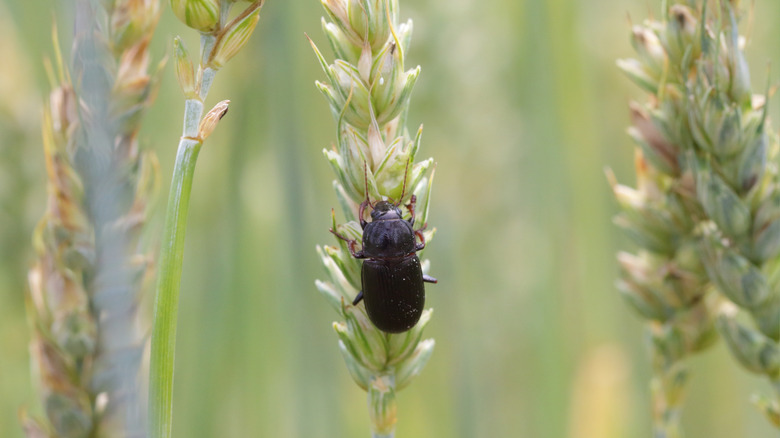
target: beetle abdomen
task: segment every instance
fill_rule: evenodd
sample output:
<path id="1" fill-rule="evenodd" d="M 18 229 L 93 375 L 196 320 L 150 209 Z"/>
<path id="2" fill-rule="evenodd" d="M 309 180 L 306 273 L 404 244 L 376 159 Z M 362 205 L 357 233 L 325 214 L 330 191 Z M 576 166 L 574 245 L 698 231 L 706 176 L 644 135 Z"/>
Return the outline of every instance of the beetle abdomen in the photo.
<path id="1" fill-rule="evenodd" d="M 419 259 L 415 254 L 396 260 L 364 260 L 362 270 L 363 298 L 368 316 L 377 328 L 388 333 L 399 333 L 410 329 L 417 323 L 424 308 L 425 300 L 423 277 Z"/>

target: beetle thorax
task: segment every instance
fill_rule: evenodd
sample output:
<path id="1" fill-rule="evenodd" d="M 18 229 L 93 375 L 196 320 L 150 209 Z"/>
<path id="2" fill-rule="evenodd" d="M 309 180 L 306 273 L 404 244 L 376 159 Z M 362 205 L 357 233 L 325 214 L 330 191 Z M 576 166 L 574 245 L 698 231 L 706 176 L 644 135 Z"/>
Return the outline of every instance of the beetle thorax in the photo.
<path id="1" fill-rule="evenodd" d="M 363 232 L 362 244 L 364 253 L 367 257 L 377 259 L 385 259 L 403 257 L 414 253 L 416 244 L 414 231 L 411 225 L 400 217 L 400 211 L 392 204 L 386 203 L 390 208 L 383 211 L 377 207 L 384 207 L 380 201 L 372 212 L 372 221 L 367 224 Z"/>
<path id="2" fill-rule="evenodd" d="M 373 208 L 371 215 L 373 221 L 401 219 L 402 215 L 400 209 L 395 205 L 389 202 L 385 201 L 379 201 Z"/>

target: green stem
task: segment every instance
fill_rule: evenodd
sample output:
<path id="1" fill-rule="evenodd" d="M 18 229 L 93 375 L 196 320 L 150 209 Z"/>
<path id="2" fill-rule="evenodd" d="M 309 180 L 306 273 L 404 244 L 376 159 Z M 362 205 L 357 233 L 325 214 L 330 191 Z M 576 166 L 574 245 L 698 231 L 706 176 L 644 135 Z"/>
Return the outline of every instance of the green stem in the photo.
<path id="1" fill-rule="evenodd" d="M 397 407 L 395 395 L 395 374 L 391 372 L 386 374 L 375 376 L 371 380 L 367 392 L 369 415 L 372 425 L 372 438 L 394 438 L 395 425 L 397 420 Z"/>
<path id="2" fill-rule="evenodd" d="M 182 137 L 178 149 L 171 186 L 164 227 L 159 266 L 157 289 L 154 311 L 154 321 L 151 347 L 149 416 L 151 423 L 151 436 L 155 438 L 166 438 L 171 436 L 175 338 L 177 325 L 177 316 L 187 215 L 196 161 L 202 142 L 191 138 Z M 187 105 L 187 112 L 195 110 L 195 106 Z M 185 120 L 193 119 L 185 114 Z"/>
<path id="3" fill-rule="evenodd" d="M 194 172 L 199 151 L 202 145 L 198 132 L 203 112 L 203 105 L 215 75 L 216 71 L 203 65 L 216 39 L 211 34 L 201 36 L 201 66 L 203 73 L 200 78 L 198 98 L 186 100 L 185 106 L 182 135 L 178 148 L 168 202 L 161 246 L 154 311 L 150 364 L 149 397 L 149 406 L 150 434 L 152 438 L 170 438 L 172 433 L 173 393 L 174 366 L 178 303 L 179 297 L 187 216 Z"/>
<path id="4" fill-rule="evenodd" d="M 679 409 L 668 409 L 664 414 L 664 418 L 660 419 L 656 419 L 653 428 L 655 430 L 653 434 L 654 438 L 681 438 L 683 437 L 680 425 L 680 416 Z"/>
<path id="5" fill-rule="evenodd" d="M 687 373 L 685 367 L 679 363 L 657 370 L 652 382 L 653 416 L 653 438 L 680 438 L 684 436 L 681 426 L 681 404 L 687 385 Z"/>

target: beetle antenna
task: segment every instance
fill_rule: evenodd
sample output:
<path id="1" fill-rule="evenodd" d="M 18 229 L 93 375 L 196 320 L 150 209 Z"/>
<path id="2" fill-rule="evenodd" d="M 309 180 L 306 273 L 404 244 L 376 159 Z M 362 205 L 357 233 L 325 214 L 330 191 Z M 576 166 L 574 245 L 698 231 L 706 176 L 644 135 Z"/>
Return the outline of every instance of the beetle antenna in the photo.
<path id="1" fill-rule="evenodd" d="M 402 191 L 401 195 L 398 201 L 395 205 L 396 207 L 400 206 L 403 201 L 405 195 L 405 191 L 408 173 L 410 160 L 411 157 L 408 157 L 406 161 Z"/>
<path id="2" fill-rule="evenodd" d="M 367 163 L 364 159 L 364 178 L 366 202 L 373 210 L 374 206 L 371 202 L 369 195 L 368 181 L 367 174 Z"/>

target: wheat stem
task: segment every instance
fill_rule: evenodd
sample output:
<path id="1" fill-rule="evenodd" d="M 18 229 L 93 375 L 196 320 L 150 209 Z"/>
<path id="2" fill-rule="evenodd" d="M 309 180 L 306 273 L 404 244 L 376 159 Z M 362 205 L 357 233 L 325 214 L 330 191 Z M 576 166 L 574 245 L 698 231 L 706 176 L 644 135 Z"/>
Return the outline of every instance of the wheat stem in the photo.
<path id="1" fill-rule="evenodd" d="M 169 438 L 172 432 L 173 390 L 175 363 L 175 342 L 186 227 L 192 184 L 196 163 L 200 149 L 219 121 L 227 112 L 229 101 L 221 101 L 203 117 L 204 103 L 218 70 L 245 45 L 257 25 L 262 0 L 252 2 L 237 18 L 227 22 L 234 0 L 173 0 L 171 4 L 175 13 L 185 24 L 201 32 L 201 43 L 197 73 L 183 43 L 177 38 L 174 45 L 174 56 L 178 81 L 186 96 L 182 132 L 176 156 L 165 220 L 159 264 L 159 274 L 156 293 L 150 363 L 149 402 L 150 433 L 153 438 Z"/>
<path id="2" fill-rule="evenodd" d="M 651 383 L 653 410 L 653 436 L 657 438 L 679 438 L 683 436 L 681 428 L 682 400 L 687 389 L 687 367 L 680 363 L 655 366 Z"/>
<path id="3" fill-rule="evenodd" d="M 150 396 L 149 413 L 154 437 L 171 437 L 172 423 L 174 365 L 174 357 L 178 307 L 185 235 L 191 190 L 197 156 L 203 142 L 183 137 L 180 142 L 176 158 L 167 209 L 160 255 L 160 265 L 154 315 L 150 371 Z M 188 109 L 197 107 L 192 105 L 187 105 Z"/>
<path id="4" fill-rule="evenodd" d="M 185 100 L 182 135 L 177 150 L 167 207 L 160 251 L 158 279 L 154 309 L 150 364 L 149 415 L 152 437 L 169 438 L 172 432 L 174 368 L 175 360 L 175 344 L 179 298 L 188 210 L 196 163 L 203 141 L 199 138 L 198 131 L 202 118 L 205 99 L 216 72 L 211 70 L 214 74 L 202 75 L 199 85 L 200 92 L 197 97 Z M 203 55 L 201 65 L 204 64 L 216 38 L 210 35 L 201 37 Z"/>

